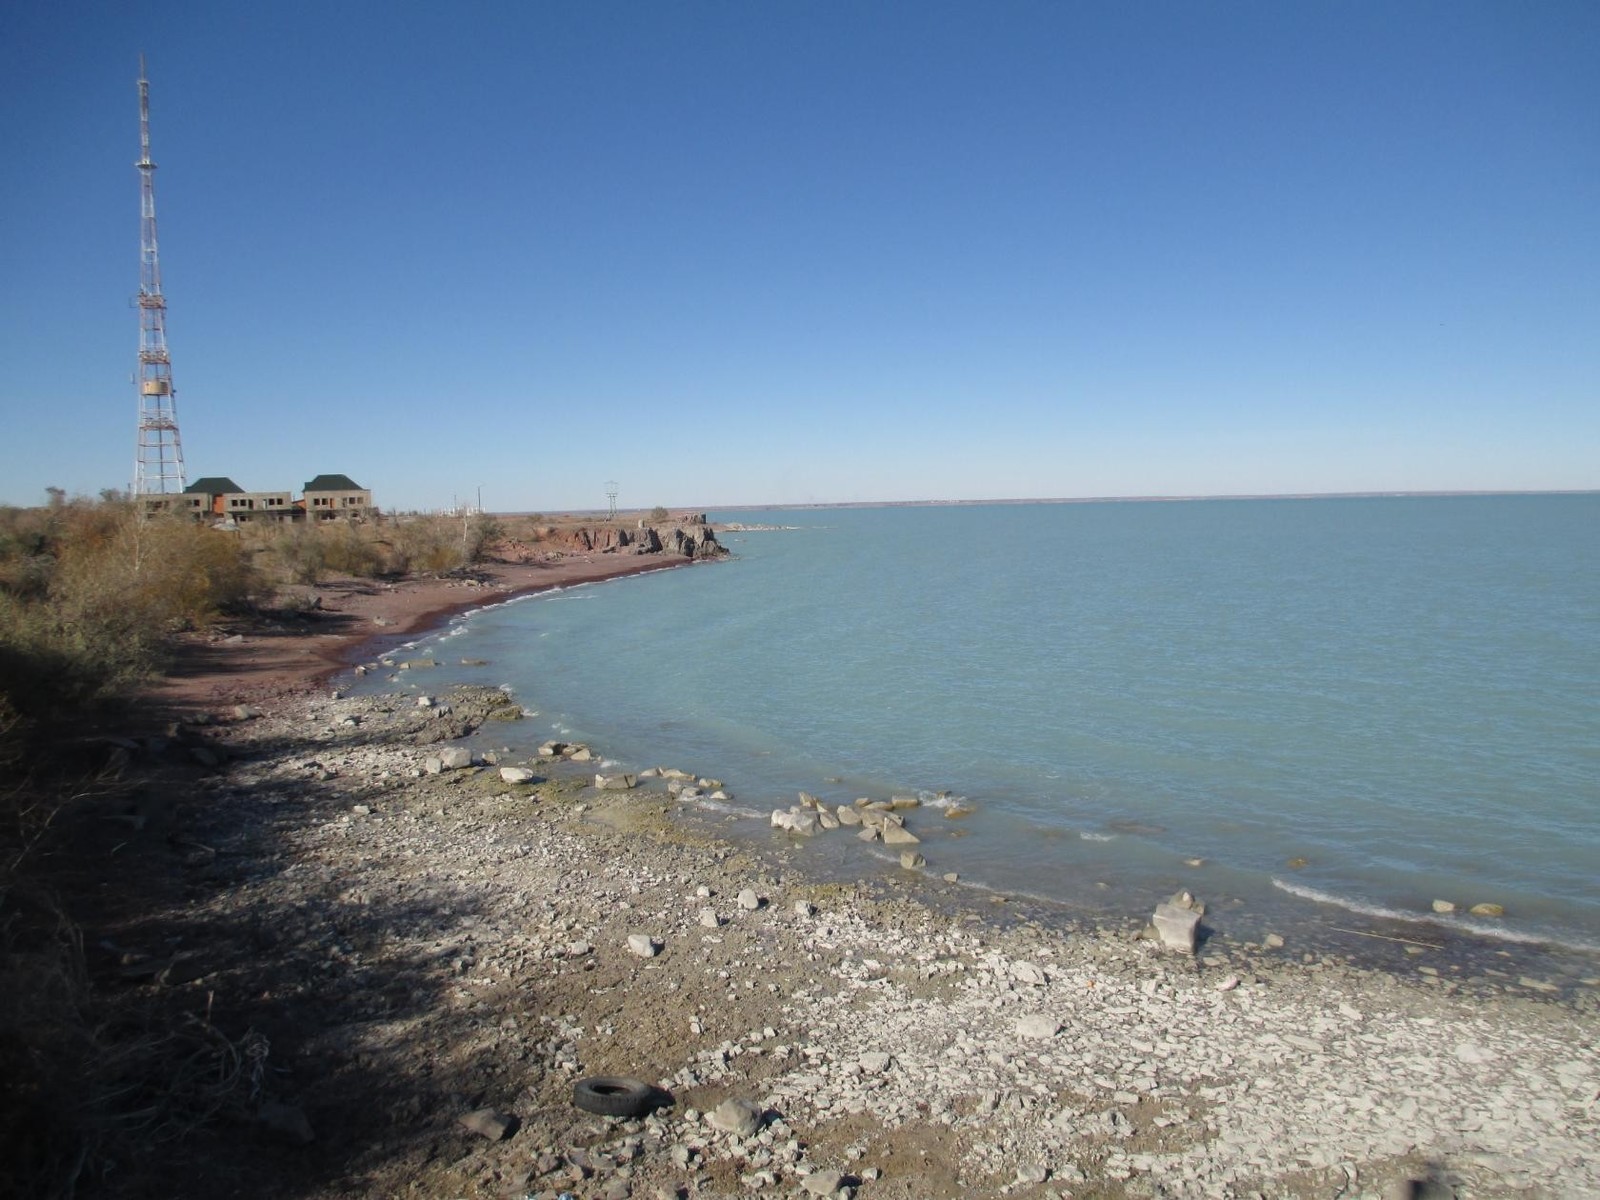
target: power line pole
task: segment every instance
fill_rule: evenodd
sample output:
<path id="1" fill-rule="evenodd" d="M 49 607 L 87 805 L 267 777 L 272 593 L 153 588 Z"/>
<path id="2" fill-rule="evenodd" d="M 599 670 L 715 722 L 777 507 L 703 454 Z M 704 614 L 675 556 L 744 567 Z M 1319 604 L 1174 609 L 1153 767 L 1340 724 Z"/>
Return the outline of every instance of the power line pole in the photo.
<path id="1" fill-rule="evenodd" d="M 608 499 L 608 521 L 614 521 L 616 517 L 617 507 L 618 484 L 614 481 L 608 481 L 605 486 Z"/>
<path id="2" fill-rule="evenodd" d="M 138 303 L 140 318 L 139 366 L 137 380 L 139 399 L 137 455 L 132 491 L 135 497 L 183 492 L 186 485 L 169 356 L 165 336 L 165 302 L 161 287 L 153 177 L 155 166 L 150 154 L 149 111 L 149 87 L 142 54 L 138 84 L 140 107 L 140 158 L 136 164 L 141 176 L 141 267 Z"/>

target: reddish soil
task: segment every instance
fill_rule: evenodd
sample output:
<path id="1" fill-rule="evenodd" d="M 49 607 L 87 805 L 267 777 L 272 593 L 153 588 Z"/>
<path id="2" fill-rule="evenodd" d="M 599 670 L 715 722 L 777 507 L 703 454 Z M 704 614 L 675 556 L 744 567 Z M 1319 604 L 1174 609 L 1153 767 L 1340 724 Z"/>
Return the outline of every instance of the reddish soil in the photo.
<path id="1" fill-rule="evenodd" d="M 361 579 L 338 579 L 295 589 L 284 597 L 285 606 L 256 619 L 217 628 L 184 643 L 169 674 L 151 689 L 150 698 L 157 710 L 168 713 L 254 701 L 309 690 L 375 649 L 434 627 L 453 614 L 520 595 L 684 565 L 691 560 L 677 555 L 622 555 L 594 553 L 555 557 L 537 563 L 483 563 L 470 579 L 409 578 L 395 583 Z"/>

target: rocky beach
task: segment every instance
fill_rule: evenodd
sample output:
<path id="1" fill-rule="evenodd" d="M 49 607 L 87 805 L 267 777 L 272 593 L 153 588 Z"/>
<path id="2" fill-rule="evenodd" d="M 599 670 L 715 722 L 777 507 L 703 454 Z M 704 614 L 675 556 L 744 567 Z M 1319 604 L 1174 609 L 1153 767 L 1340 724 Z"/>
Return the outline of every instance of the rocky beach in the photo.
<path id="1" fill-rule="evenodd" d="M 822 843 L 794 830 L 818 810 L 801 802 L 766 841 L 730 840 L 689 811 L 684 789 L 716 790 L 715 763 L 665 763 L 656 777 L 613 781 L 597 766 L 605 748 L 546 746 L 543 755 L 497 754 L 492 731 L 521 713 L 500 691 L 346 696 L 324 678 L 332 666 L 448 612 L 533 586 L 526 567 L 498 569 L 480 582 L 327 591 L 319 609 L 334 631 L 223 636 L 159 696 L 169 728 L 115 744 L 136 789 L 101 809 L 98 919 L 85 933 L 95 974 L 187 1014 L 236 1067 L 226 1093 L 179 1073 L 167 1094 L 174 1122 L 207 1108 L 208 1122 L 173 1149 L 166 1179 L 130 1182 L 127 1194 L 234 1196 L 716 1197 L 782 1195 L 898 1200 L 926 1197 L 1576 1197 L 1600 1194 L 1600 1026 L 1591 988 L 1551 992 L 1537 978 L 1458 984 L 1446 963 L 1405 976 L 1275 938 L 1253 945 L 1212 940 L 1173 948 L 1144 928 L 1165 901 L 1164 934 L 1206 898 L 1150 896 L 1150 909 L 1119 922 L 1045 921 L 965 897 L 914 854 L 847 882 L 810 868 Z M 620 1116 L 575 1106 L 575 1086 L 597 1077 L 618 1080 Z M 560 568 L 567 584 L 639 564 L 599 557 Z M 945 816 L 887 805 L 863 806 L 910 829 Z"/>

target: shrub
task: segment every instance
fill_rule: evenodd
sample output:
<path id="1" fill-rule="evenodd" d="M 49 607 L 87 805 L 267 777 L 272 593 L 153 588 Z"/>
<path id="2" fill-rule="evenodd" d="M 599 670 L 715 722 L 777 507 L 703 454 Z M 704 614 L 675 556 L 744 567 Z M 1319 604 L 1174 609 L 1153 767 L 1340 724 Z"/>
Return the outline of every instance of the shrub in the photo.
<path id="1" fill-rule="evenodd" d="M 320 581 L 325 568 L 323 544 L 316 529 L 296 525 L 279 529 L 268 547 L 269 554 L 282 576 L 295 583 L 311 585 Z"/>
<path id="2" fill-rule="evenodd" d="M 63 705 L 87 703 L 146 677 L 161 664 L 165 639 L 176 631 L 204 626 L 222 612 L 245 606 L 260 590 L 261 582 L 238 538 L 175 516 L 144 518 L 125 501 L 62 501 L 52 494 L 52 503 L 24 537 L 0 538 L 0 691 L 21 711 L 41 712 Z M 12 534 L 24 523 L 11 522 Z"/>

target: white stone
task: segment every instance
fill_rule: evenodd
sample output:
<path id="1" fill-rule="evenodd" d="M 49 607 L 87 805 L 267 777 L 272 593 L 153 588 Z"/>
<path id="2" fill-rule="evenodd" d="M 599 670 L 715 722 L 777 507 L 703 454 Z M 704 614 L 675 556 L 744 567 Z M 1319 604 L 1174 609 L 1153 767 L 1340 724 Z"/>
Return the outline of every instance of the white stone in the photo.
<path id="1" fill-rule="evenodd" d="M 1062 1027 L 1060 1021 L 1045 1014 L 1032 1014 L 1021 1018 L 1017 1021 L 1016 1030 L 1018 1036 L 1029 1039 L 1053 1039 Z"/>
<path id="2" fill-rule="evenodd" d="M 844 1174 L 837 1170 L 823 1170 L 807 1175 L 801 1182 L 802 1189 L 814 1196 L 833 1197 L 843 1184 Z"/>
<path id="3" fill-rule="evenodd" d="M 658 944 L 650 935 L 642 933 L 634 933 L 629 935 L 627 940 L 629 949 L 635 954 L 641 957 L 648 958 L 654 957 L 658 952 Z"/>
<path id="4" fill-rule="evenodd" d="M 1044 986 L 1047 982 L 1047 976 L 1043 969 L 1035 964 L 1028 962 L 1016 962 L 1011 965 L 1008 973 L 1015 981 L 1032 986 Z"/>
<path id="5" fill-rule="evenodd" d="M 760 908 L 762 903 L 760 897 L 753 889 L 745 888 L 737 895 L 737 902 L 740 908 L 749 911 L 754 911 Z"/>
<path id="6" fill-rule="evenodd" d="M 714 909 L 708 907 L 700 910 L 698 920 L 700 925 L 709 928 L 717 928 L 722 924 L 722 920 Z"/>
<path id="7" fill-rule="evenodd" d="M 501 767 L 499 773 L 501 778 L 504 782 L 516 784 L 532 782 L 535 778 L 535 773 L 530 769 L 522 767 Z"/>
<path id="8" fill-rule="evenodd" d="M 749 1100 L 732 1098 L 724 1101 L 708 1114 L 706 1120 L 715 1128 L 744 1138 L 758 1132 L 762 1111 L 761 1106 Z"/>
<path id="9" fill-rule="evenodd" d="M 886 1052 L 865 1052 L 858 1061 L 864 1075 L 880 1075 L 887 1070 L 892 1060 L 892 1056 Z"/>
<path id="10" fill-rule="evenodd" d="M 1153 923 L 1163 944 L 1170 948 L 1192 953 L 1195 949 L 1198 925 L 1200 920 L 1199 914 L 1191 909 L 1178 906 L 1169 902 L 1159 904 L 1154 914 Z"/>

